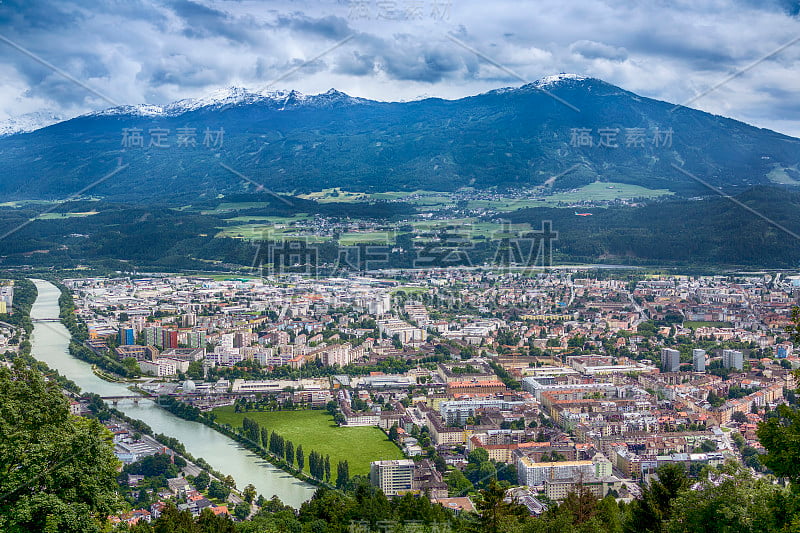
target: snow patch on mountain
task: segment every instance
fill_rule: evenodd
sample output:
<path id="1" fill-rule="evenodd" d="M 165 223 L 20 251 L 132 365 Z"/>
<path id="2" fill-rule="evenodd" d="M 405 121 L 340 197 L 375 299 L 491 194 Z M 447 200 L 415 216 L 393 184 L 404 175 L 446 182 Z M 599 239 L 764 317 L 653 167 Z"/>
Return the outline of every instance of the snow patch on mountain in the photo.
<path id="1" fill-rule="evenodd" d="M 31 132 L 68 119 L 68 117 L 53 111 L 38 111 L 25 114 L 2 121 L 0 121 L 0 137 L 21 133 Z"/>
<path id="2" fill-rule="evenodd" d="M 345 105 L 370 102 L 365 99 L 352 97 L 334 89 L 315 95 L 308 95 L 295 91 L 252 91 L 245 88 L 232 86 L 216 90 L 206 96 L 199 98 L 183 99 L 163 106 L 146 104 L 130 106 L 120 106 L 92 113 L 93 116 L 123 115 L 150 116 L 167 116 L 172 117 L 203 109 L 218 109 L 240 105 L 261 104 L 272 106 L 279 110 L 301 107 L 329 107 L 335 105 Z"/>
<path id="3" fill-rule="evenodd" d="M 546 88 L 559 85 L 567 81 L 583 81 L 589 79 L 589 77 L 572 73 L 561 73 L 559 74 L 546 76 L 532 83 L 532 85 L 538 88 Z"/>

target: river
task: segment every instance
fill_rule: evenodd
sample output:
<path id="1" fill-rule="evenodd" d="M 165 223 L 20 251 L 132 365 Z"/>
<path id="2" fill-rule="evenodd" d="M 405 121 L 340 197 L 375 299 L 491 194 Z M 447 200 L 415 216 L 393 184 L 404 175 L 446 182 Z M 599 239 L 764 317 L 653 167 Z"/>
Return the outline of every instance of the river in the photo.
<path id="1" fill-rule="evenodd" d="M 144 421 L 156 432 L 179 439 L 193 456 L 203 458 L 215 469 L 234 478 L 239 489 L 251 482 L 266 499 L 276 494 L 284 503 L 297 507 L 312 496 L 315 488 L 308 484 L 300 481 L 244 449 L 234 441 L 200 423 L 183 420 L 156 406 L 151 400 L 141 400 L 135 406 L 131 400 L 122 400 L 116 408 L 129 416 Z M 59 322 L 35 322 L 31 341 L 33 356 L 73 381 L 84 391 L 106 396 L 131 394 L 125 385 L 106 382 L 92 372 L 91 365 L 71 356 L 68 350 L 70 335 L 67 329 Z M 59 289 L 50 282 L 33 279 L 39 293 L 31 312 L 32 319 L 51 319 L 59 317 L 58 299 L 60 295 Z"/>

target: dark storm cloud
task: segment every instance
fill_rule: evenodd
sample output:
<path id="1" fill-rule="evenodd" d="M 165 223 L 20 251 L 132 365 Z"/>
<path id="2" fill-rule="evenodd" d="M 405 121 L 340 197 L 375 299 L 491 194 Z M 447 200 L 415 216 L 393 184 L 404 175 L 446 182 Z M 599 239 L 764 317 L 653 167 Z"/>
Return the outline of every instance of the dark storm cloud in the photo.
<path id="1" fill-rule="evenodd" d="M 354 46 L 366 53 L 368 58 L 375 58 L 374 63 L 378 71 L 393 79 L 431 83 L 439 82 L 454 74 L 465 71 L 465 64 L 462 58 L 463 50 L 454 49 L 451 43 L 443 40 L 433 41 L 424 40 L 414 35 L 406 34 L 393 35 L 391 40 L 365 34 L 356 37 Z"/>
<path id="2" fill-rule="evenodd" d="M 78 11 L 71 9 L 67 6 L 61 6 L 57 4 L 48 5 L 42 2 L 21 0 L 5 0 L 0 7 L 0 25 L 4 32 L 21 34 L 26 31 L 35 30 L 46 30 L 71 25 L 77 27 L 87 18 Z"/>
<path id="3" fill-rule="evenodd" d="M 800 15 L 800 0 L 739 0 L 744 4 L 757 9 L 768 9 L 781 11 L 791 16 L 796 16 Z"/>
<path id="4" fill-rule="evenodd" d="M 203 39 L 217 36 L 226 38 L 236 42 L 250 42 L 248 24 L 243 24 L 243 20 L 236 20 L 228 14 L 219 10 L 207 7 L 191 0 L 176 0 L 170 4 L 172 11 L 185 22 L 184 35 L 194 39 Z"/>
<path id="5" fill-rule="evenodd" d="M 280 16 L 277 21 L 276 27 L 284 27 L 301 32 L 333 40 L 341 40 L 354 33 L 345 19 L 337 16 L 327 16 L 319 18 L 310 17 L 300 13 L 294 13 L 289 16 Z"/>
<path id="6" fill-rule="evenodd" d="M 426 46 L 422 46 L 415 49 L 404 48 L 400 50 L 385 53 L 380 61 L 380 68 L 391 77 L 398 80 L 411 80 L 432 83 L 441 81 L 450 74 L 458 72 L 463 64 L 455 58 L 451 50 Z"/>
<path id="7" fill-rule="evenodd" d="M 371 55 L 363 55 L 356 50 L 349 54 L 342 54 L 337 60 L 335 67 L 335 72 L 342 74 L 347 74 L 357 76 L 364 76 L 374 73 L 375 69 L 375 57 Z"/>

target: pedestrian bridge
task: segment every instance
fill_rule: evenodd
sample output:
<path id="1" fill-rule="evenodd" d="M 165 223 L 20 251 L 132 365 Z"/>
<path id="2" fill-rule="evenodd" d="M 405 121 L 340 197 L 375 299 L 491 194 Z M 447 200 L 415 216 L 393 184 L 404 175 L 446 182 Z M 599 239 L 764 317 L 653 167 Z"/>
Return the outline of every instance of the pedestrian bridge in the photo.
<path id="1" fill-rule="evenodd" d="M 133 395 L 101 396 L 99 397 L 105 401 L 110 401 L 113 405 L 117 405 L 119 401 L 126 400 L 133 400 L 134 405 L 135 403 L 137 406 L 140 400 L 152 400 L 155 398 L 151 396 L 145 396 L 137 394 Z"/>

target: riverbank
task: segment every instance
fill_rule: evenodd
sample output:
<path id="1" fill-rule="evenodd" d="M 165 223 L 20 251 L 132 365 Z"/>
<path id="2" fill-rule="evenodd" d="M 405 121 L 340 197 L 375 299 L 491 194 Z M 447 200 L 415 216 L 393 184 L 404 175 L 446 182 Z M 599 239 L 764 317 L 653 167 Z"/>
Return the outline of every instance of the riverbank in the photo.
<path id="1" fill-rule="evenodd" d="M 93 364 L 92 369 L 93 373 L 101 379 L 111 383 L 125 383 L 128 381 L 121 378 L 112 375 L 103 371 Z"/>
<path id="2" fill-rule="evenodd" d="M 257 443 L 226 424 L 219 424 L 209 415 L 214 413 L 205 413 L 192 406 L 168 396 L 161 396 L 158 405 L 174 415 L 189 421 L 200 423 L 225 436 L 235 441 L 256 455 L 284 472 L 301 481 L 320 487 L 334 488 L 331 484 L 307 474 L 301 470 L 287 463 L 285 459 L 280 457 L 263 447 L 261 443 Z"/>
<path id="3" fill-rule="evenodd" d="M 144 397 L 136 403 L 131 400 L 120 400 L 115 408 L 129 417 L 145 422 L 155 433 L 179 440 L 193 457 L 204 458 L 209 467 L 232 476 L 240 488 L 252 483 L 258 492 L 268 499 L 275 495 L 285 503 L 296 508 L 313 496 L 315 486 L 298 480 L 255 454 L 238 442 L 203 424 L 188 421 L 178 417 L 159 407 L 150 399 Z M 91 370 L 91 365 L 69 354 L 70 333 L 61 322 L 49 322 L 59 315 L 59 289 L 51 283 L 36 280 L 39 296 L 32 310 L 34 319 L 43 319 L 48 322 L 36 322 L 32 355 L 37 359 L 56 369 L 85 391 L 104 397 L 131 397 L 130 383 L 115 383 L 102 380 Z"/>
<path id="4" fill-rule="evenodd" d="M 30 338 L 36 328 L 31 318 L 31 312 L 34 304 L 38 298 L 38 290 L 32 280 L 15 280 L 15 296 L 13 304 L 15 322 L 22 325 L 19 330 L 20 340 L 17 353 L 10 360 L 19 359 L 28 366 L 38 371 L 49 380 L 59 384 L 62 390 L 77 399 L 88 397 L 77 384 L 43 362 L 36 359 L 31 355 L 32 345 Z M 130 417 L 110 406 L 97 396 L 89 394 L 91 417 L 125 424 L 135 431 L 147 436 L 162 444 L 200 470 L 205 471 L 211 476 L 221 479 L 226 477 L 212 468 L 202 458 L 196 459 L 186 451 L 185 446 L 178 440 L 154 432 L 145 422 Z M 103 372 L 93 366 L 92 371 L 101 378 Z M 30 328 L 23 327 L 30 323 Z"/>

